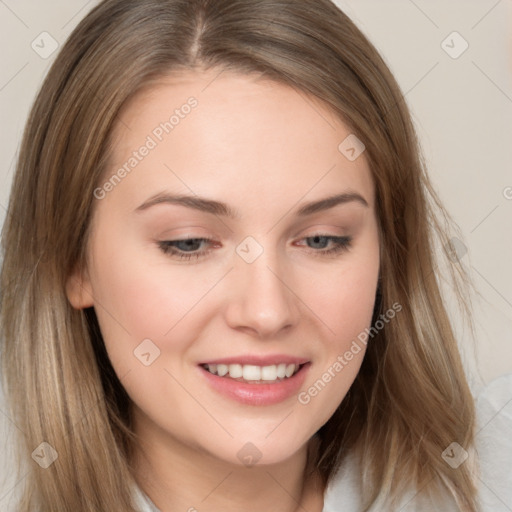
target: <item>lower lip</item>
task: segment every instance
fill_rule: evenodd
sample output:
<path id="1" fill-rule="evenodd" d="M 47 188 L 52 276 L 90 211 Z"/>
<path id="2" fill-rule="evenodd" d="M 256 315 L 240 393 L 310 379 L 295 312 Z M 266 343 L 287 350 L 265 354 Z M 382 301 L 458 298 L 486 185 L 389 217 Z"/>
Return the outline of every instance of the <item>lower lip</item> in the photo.
<path id="1" fill-rule="evenodd" d="M 198 367 L 211 387 L 219 393 L 243 404 L 252 405 L 272 405 L 284 401 L 292 396 L 297 394 L 303 384 L 311 364 L 308 362 L 300 367 L 299 371 L 291 377 L 283 380 L 266 384 L 241 382 L 227 377 L 222 377 L 212 374 L 201 366 Z"/>

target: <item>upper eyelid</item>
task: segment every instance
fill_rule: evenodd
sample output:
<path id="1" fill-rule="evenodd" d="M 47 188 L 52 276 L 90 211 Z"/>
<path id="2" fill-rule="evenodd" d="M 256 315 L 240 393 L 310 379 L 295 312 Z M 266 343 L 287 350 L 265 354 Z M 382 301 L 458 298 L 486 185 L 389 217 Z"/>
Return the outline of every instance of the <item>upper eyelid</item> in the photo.
<path id="1" fill-rule="evenodd" d="M 287 227 L 283 230 L 282 236 L 286 238 L 296 238 L 306 236 L 301 233 L 306 233 L 311 230 L 313 234 L 308 236 L 313 236 L 318 233 L 327 234 L 330 236 L 345 236 L 348 232 L 359 231 L 364 224 L 364 220 L 358 216 L 354 217 L 350 215 L 346 217 L 331 216 L 332 212 L 320 212 L 329 216 L 316 218 L 316 214 L 313 214 L 311 219 L 307 220 L 293 221 L 291 225 Z M 234 231 L 223 223 L 223 227 L 214 223 L 206 222 L 194 219 L 192 222 L 184 222 L 182 226 L 178 226 L 161 231 L 159 238 L 167 240 L 180 240 L 190 238 L 211 238 L 216 239 L 224 237 L 230 238 L 234 236 Z M 188 236 L 187 230 L 194 230 L 199 229 L 199 233 Z M 266 231 L 266 235 L 274 229 L 275 226 Z M 180 230 L 177 234 L 173 232 Z"/>
<path id="2" fill-rule="evenodd" d="M 292 238 L 308 238 L 316 236 L 323 236 L 338 237 L 349 236 L 346 232 L 355 230 L 346 223 L 334 224 L 327 225 L 329 224 L 316 223 L 305 228 L 295 229 L 294 228 Z M 193 234 L 176 235 L 174 236 L 169 234 L 165 241 L 176 241 L 196 239 L 217 241 L 217 235 Z M 343 230 L 345 233 L 333 233 L 333 229 Z M 190 226 L 183 229 L 193 229 L 198 226 Z M 290 229 L 287 234 L 292 234 Z M 198 228 L 202 230 L 204 228 L 200 227 Z M 308 234 L 310 230 L 312 234 Z"/>

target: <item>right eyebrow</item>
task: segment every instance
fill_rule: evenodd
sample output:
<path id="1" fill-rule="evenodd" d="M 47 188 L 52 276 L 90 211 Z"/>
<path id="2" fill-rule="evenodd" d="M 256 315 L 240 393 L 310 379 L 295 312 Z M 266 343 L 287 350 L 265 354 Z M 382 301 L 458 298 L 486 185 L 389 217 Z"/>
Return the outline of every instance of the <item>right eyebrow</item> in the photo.
<path id="1" fill-rule="evenodd" d="M 197 196 L 179 195 L 174 195 L 163 192 L 153 196 L 136 208 L 136 212 L 144 211 L 153 206 L 160 204 L 174 204 L 183 206 L 212 214 L 234 218 L 238 217 L 237 213 L 226 204 L 218 201 Z"/>

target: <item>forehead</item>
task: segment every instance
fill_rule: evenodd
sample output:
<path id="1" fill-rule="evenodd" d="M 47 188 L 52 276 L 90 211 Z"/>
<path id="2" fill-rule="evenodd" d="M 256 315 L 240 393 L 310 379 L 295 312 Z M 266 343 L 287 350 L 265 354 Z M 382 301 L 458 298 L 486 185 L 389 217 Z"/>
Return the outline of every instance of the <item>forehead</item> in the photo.
<path id="1" fill-rule="evenodd" d="M 349 137 L 353 137 L 350 130 L 334 112 L 319 100 L 285 84 L 263 79 L 258 75 L 247 75 L 209 70 L 181 72 L 162 78 L 141 90 L 121 111 L 113 135 L 113 150 L 109 175 L 132 160 L 129 174 L 114 193 L 121 194 L 133 205 L 141 199 L 164 188 L 175 191 L 237 198 L 251 192 L 251 196 L 264 197 L 274 200 L 278 197 L 299 200 L 301 196 L 322 194 L 351 189 L 363 193 L 371 207 L 374 200 L 371 174 L 363 154 L 352 162 L 339 147 Z M 133 155 L 146 146 L 143 157 Z"/>

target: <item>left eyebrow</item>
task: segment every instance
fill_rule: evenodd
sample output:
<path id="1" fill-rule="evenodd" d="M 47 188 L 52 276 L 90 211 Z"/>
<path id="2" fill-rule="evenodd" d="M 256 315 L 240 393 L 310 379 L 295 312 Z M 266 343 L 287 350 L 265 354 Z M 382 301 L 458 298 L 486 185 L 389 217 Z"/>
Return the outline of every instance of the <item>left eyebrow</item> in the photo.
<path id="1" fill-rule="evenodd" d="M 140 212 L 148 209 L 153 206 L 161 204 L 175 204 L 212 214 L 234 218 L 238 217 L 236 211 L 224 203 L 210 199 L 204 198 L 198 196 L 178 195 L 172 195 L 164 192 L 153 196 L 135 209 L 135 212 Z M 302 217 L 332 208 L 338 205 L 352 202 L 356 202 L 366 207 L 369 207 L 368 202 L 359 194 L 355 192 L 345 192 L 302 205 L 296 212 L 296 215 Z"/>
<path id="2" fill-rule="evenodd" d="M 368 202 L 360 194 L 353 192 L 347 192 L 322 199 L 314 202 L 308 203 L 299 208 L 299 210 L 295 213 L 299 216 L 304 216 L 309 215 L 332 208 L 340 204 L 344 204 L 352 202 L 357 202 L 368 208 L 369 206 Z"/>

